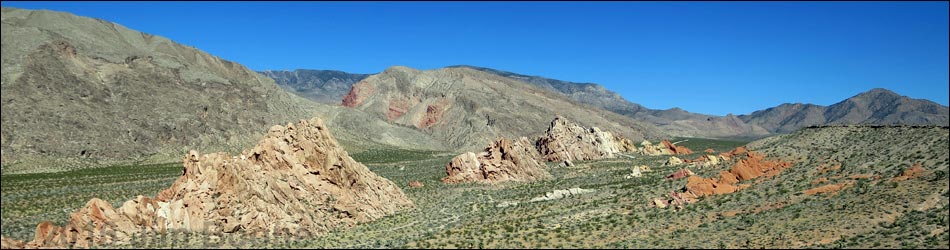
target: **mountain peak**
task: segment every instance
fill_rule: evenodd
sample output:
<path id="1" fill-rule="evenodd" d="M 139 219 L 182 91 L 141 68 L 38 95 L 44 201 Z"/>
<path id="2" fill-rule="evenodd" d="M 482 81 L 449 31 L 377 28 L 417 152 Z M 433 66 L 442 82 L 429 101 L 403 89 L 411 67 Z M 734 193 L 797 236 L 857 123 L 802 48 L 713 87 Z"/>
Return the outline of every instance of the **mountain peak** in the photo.
<path id="1" fill-rule="evenodd" d="M 893 91 L 883 88 L 874 88 L 859 94 L 856 96 L 873 95 L 879 95 L 883 94 L 887 95 L 902 96 Z"/>

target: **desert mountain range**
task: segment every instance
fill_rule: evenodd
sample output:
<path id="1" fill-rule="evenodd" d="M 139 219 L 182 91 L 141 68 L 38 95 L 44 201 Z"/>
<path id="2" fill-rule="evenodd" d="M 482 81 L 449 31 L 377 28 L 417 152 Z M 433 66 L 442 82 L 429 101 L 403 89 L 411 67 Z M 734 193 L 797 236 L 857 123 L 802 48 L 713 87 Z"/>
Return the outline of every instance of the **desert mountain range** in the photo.
<path id="1" fill-rule="evenodd" d="M 887 89 L 877 88 L 861 93 L 830 106 L 798 103 L 788 103 L 747 114 L 719 116 L 694 113 L 678 108 L 662 110 L 650 109 L 639 104 L 628 101 L 617 93 L 594 83 L 580 83 L 526 75 L 477 66 L 458 65 L 445 68 L 466 68 L 481 71 L 534 85 L 566 97 L 576 102 L 600 108 L 652 124 L 674 136 L 691 137 L 754 139 L 776 134 L 789 133 L 807 126 L 844 124 L 909 125 L 948 125 L 950 115 L 947 107 L 925 99 L 915 99 L 895 93 Z M 261 73 L 274 78 L 278 84 L 314 101 L 337 105 L 338 100 L 324 101 L 324 97 L 316 98 L 307 97 L 314 91 L 324 91 L 324 95 L 343 96 L 348 89 L 341 87 L 345 83 L 354 84 L 365 78 L 367 74 L 351 74 L 339 71 L 327 70 L 297 70 L 293 71 L 262 71 Z"/>
<path id="2" fill-rule="evenodd" d="M 541 247 L 662 248 L 693 244 L 705 248 L 881 246 L 865 237 L 888 237 L 887 246 L 917 242 L 947 248 L 948 107 L 926 100 L 914 99 L 883 89 L 873 89 L 832 105 L 786 104 L 745 115 L 711 116 L 678 109 L 652 110 L 594 83 L 577 83 L 472 66 L 453 66 L 425 71 L 397 65 L 375 74 L 352 74 L 335 70 L 256 71 L 159 36 L 134 31 L 111 22 L 59 12 L 2 8 L 2 130 L 0 134 L 4 196 L 4 217 L 0 248 L 97 247 L 156 247 L 155 242 L 171 241 L 170 246 L 227 246 L 243 241 L 270 247 L 370 246 L 378 248 L 447 246 L 457 248 Z M 90 194 L 96 195 L 77 210 L 64 201 Z M 703 138 L 758 139 L 751 143 Z M 892 233 L 909 227 L 915 238 Z M 23 234 L 24 224 L 29 224 L 32 241 Z M 50 217 L 69 212 L 69 216 L 53 222 Z M 140 190 L 132 195 L 115 190 Z"/>
<path id="3" fill-rule="evenodd" d="M 741 116 L 715 116 L 692 113 L 680 109 L 654 110 L 629 101 L 598 84 L 570 82 L 473 66 L 456 66 L 424 71 L 396 65 L 377 74 L 356 74 L 327 70 L 270 71 L 254 72 L 240 65 L 158 36 L 138 32 L 104 20 L 76 16 L 68 13 L 3 8 L 2 150 L 4 170 L 36 170 L 33 166 L 100 164 L 110 162 L 172 162 L 188 148 L 236 152 L 257 140 L 251 134 L 272 125 L 320 115 L 335 128 L 342 144 L 355 150 L 371 145 L 455 151 L 476 150 L 499 137 L 514 138 L 541 134 L 554 115 L 561 115 L 589 127 L 601 127 L 635 141 L 673 137 L 759 138 L 778 133 L 787 133 L 805 126 L 831 124 L 948 124 L 948 108 L 926 100 L 912 99 L 878 88 L 827 107 L 807 104 L 787 104 Z"/>

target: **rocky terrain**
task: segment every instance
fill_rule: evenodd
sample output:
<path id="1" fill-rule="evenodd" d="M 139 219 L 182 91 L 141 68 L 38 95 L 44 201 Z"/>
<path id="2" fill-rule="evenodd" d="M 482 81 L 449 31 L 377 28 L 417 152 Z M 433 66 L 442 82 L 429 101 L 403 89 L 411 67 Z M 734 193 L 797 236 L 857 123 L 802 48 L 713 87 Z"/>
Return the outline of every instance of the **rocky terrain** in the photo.
<path id="1" fill-rule="evenodd" d="M 598 108 L 581 104 L 549 90 L 517 80 L 467 68 L 446 68 L 422 71 L 400 66 L 396 66 L 358 82 L 344 98 L 342 105 L 371 113 L 394 124 L 415 128 L 443 141 L 449 146 L 467 150 L 477 149 L 498 137 L 514 138 L 543 132 L 551 115 L 558 114 L 588 126 L 612 131 L 632 140 L 665 137 L 663 133 L 651 125 Z"/>
<path id="2" fill-rule="evenodd" d="M 152 198 L 139 196 L 117 208 L 100 199 L 92 199 L 80 210 L 72 214 L 68 224 L 61 227 L 45 222 L 38 224 L 34 239 L 24 245 L 27 247 L 90 247 L 101 244 L 127 244 L 131 238 L 142 233 L 176 231 L 207 233 L 242 233 L 259 236 L 287 235 L 304 236 L 324 234 L 337 228 L 345 228 L 384 217 L 413 206 L 413 202 L 394 183 L 373 173 L 365 166 L 353 160 L 339 145 L 319 118 L 281 126 L 273 126 L 255 147 L 240 154 L 216 153 L 201 155 L 192 150 L 183 160 L 184 167 L 181 177 L 169 188 Z M 11 246 L 24 246 L 19 242 L 9 240 Z"/>
<path id="3" fill-rule="evenodd" d="M 538 152 L 545 161 L 555 161 L 553 162 L 588 160 L 611 158 L 622 152 L 634 152 L 638 150 L 629 139 L 614 134 L 609 131 L 603 131 L 596 127 L 585 128 L 561 116 L 558 116 L 550 122 L 550 125 L 543 135 L 536 142 Z"/>
<path id="4" fill-rule="evenodd" d="M 259 137 L 251 136 L 271 125 L 319 115 L 341 131 L 338 136 L 351 144 L 377 144 L 416 148 L 442 148 L 442 143 L 414 130 L 391 125 L 365 113 L 348 109 L 344 112 L 337 108 L 311 102 L 282 90 L 269 78 L 258 74 L 239 64 L 221 59 L 188 46 L 178 44 L 166 38 L 134 31 L 117 24 L 60 12 L 23 10 L 3 7 L 2 12 L 2 117 L 2 132 L 0 136 L 3 173 L 60 171 L 77 167 L 137 162 L 174 162 L 191 147 L 204 150 L 236 152 L 253 144 Z"/>
<path id="5" fill-rule="evenodd" d="M 550 177 L 549 173 L 544 168 L 544 164 L 539 161 L 540 157 L 535 149 L 534 144 L 525 137 L 513 141 L 506 138 L 499 138 L 479 153 L 467 152 L 457 156 L 448 163 L 445 168 L 447 176 L 441 180 L 446 183 L 477 182 L 488 183 L 494 183 L 506 181 L 530 181 Z"/>
<path id="6" fill-rule="evenodd" d="M 811 104 L 786 104 L 745 115 L 735 115 L 717 116 L 693 113 L 677 108 L 662 110 L 653 110 L 627 100 L 616 93 L 594 83 L 578 83 L 546 78 L 538 76 L 530 76 L 499 70 L 474 66 L 461 65 L 449 67 L 460 68 L 470 68 L 522 81 L 555 91 L 576 101 L 598 107 L 654 124 L 673 136 L 688 137 L 723 138 L 759 138 L 778 133 L 788 133 L 811 125 L 854 124 L 897 124 L 920 125 L 948 125 L 948 107 L 926 100 L 909 98 L 884 89 L 873 89 L 828 107 Z"/>
<path id="7" fill-rule="evenodd" d="M 472 69 L 531 84 L 578 102 L 650 123 L 673 136 L 688 137 L 755 139 L 775 134 L 789 133 L 801 128 L 814 125 L 853 124 L 891 124 L 944 125 L 948 124 L 948 108 L 930 101 L 905 97 L 884 89 L 873 89 L 828 107 L 812 104 L 788 103 L 749 114 L 718 116 L 692 113 L 679 108 L 673 108 L 665 110 L 654 110 L 632 102 L 598 84 L 570 82 L 537 76 L 531 76 L 483 67 L 463 65 L 455 65 L 446 68 Z M 339 100 L 328 97 L 342 97 L 351 86 L 368 75 L 325 70 L 297 70 L 292 72 L 288 71 L 265 71 L 261 73 L 273 78 L 282 86 L 286 86 L 293 92 L 322 103 L 339 104 Z"/>
<path id="8" fill-rule="evenodd" d="M 885 89 L 877 88 L 859 94 L 838 103 L 826 107 L 818 105 L 797 103 L 793 104 L 783 104 L 776 107 L 754 112 L 752 114 L 739 116 L 740 119 L 750 124 L 755 124 L 775 133 L 789 133 L 807 126 L 826 125 L 861 124 L 886 125 L 939 125 L 946 126 L 950 125 L 950 108 L 928 100 L 909 98 Z"/>
<path id="9" fill-rule="evenodd" d="M 263 75 L 271 78 L 280 86 L 284 89 L 308 99 L 316 102 L 334 105 L 340 105 L 343 98 L 350 90 L 353 84 L 367 77 L 372 74 L 355 74 L 334 70 L 320 70 L 298 69 L 293 71 L 279 70 L 268 70 L 257 72 Z"/>
<path id="10" fill-rule="evenodd" d="M 450 66 L 450 68 L 469 68 L 529 83 L 553 91 L 578 102 L 605 109 L 626 116 L 651 123 L 674 136 L 689 137 L 727 138 L 759 138 L 769 135 L 770 132 L 758 126 L 747 124 L 733 115 L 722 116 L 724 117 L 693 113 L 677 108 L 666 110 L 656 110 L 647 108 L 639 104 L 631 102 L 614 92 L 594 83 L 579 83 L 559 80 L 536 76 L 531 76 L 482 67 L 463 65 Z"/>

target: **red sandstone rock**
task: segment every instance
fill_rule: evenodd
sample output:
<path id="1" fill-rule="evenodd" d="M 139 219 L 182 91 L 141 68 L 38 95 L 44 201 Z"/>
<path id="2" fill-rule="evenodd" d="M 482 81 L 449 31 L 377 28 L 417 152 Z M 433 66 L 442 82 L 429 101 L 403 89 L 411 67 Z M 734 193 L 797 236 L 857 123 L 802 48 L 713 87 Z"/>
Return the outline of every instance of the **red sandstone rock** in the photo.
<path id="1" fill-rule="evenodd" d="M 357 83 L 352 86 L 350 91 L 344 97 L 342 101 L 342 105 L 348 107 L 356 107 L 360 105 L 366 98 L 373 94 L 375 90 L 371 84 L 365 83 L 362 81 Z"/>
<path id="2" fill-rule="evenodd" d="M 681 169 L 677 171 L 672 173 L 671 174 L 666 176 L 665 179 L 674 180 L 690 176 L 695 175 L 691 170 L 687 169 Z"/>

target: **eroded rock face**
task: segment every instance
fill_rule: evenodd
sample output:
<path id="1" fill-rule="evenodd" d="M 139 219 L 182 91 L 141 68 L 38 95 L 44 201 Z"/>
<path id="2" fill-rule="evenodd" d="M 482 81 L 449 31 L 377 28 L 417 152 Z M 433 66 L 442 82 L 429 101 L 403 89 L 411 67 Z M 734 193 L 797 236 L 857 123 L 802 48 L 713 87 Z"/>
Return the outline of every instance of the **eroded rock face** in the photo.
<path id="1" fill-rule="evenodd" d="M 678 146 L 672 143 L 667 140 L 663 140 L 660 144 L 655 145 L 648 141 L 645 140 L 641 142 L 642 149 L 641 147 L 638 152 L 644 155 L 650 155 L 654 156 L 663 155 L 684 155 L 694 153 L 690 149 L 683 146 Z"/>
<path id="2" fill-rule="evenodd" d="M 142 196 L 126 202 L 119 208 L 114 208 L 107 202 L 97 199 L 90 200 L 85 207 L 72 214 L 69 223 L 61 228 L 46 221 L 38 225 L 34 240 L 28 243 L 26 247 L 88 247 L 104 243 L 124 243 L 135 233 L 154 231 L 160 233 L 171 229 L 193 232 L 240 232 L 258 236 L 269 235 L 284 235 L 305 236 L 321 234 L 333 229 L 352 226 L 358 223 L 371 221 L 413 206 L 412 201 L 392 182 L 375 174 L 362 164 L 355 161 L 340 147 L 319 118 L 315 118 L 284 126 L 274 126 L 254 148 L 236 156 L 225 153 L 214 153 L 202 155 L 193 150 L 183 159 L 184 169 L 182 176 L 169 188 L 160 192 L 154 199 Z"/>
<path id="3" fill-rule="evenodd" d="M 447 176 L 441 180 L 445 183 L 479 182 L 488 183 L 493 183 L 505 181 L 529 181 L 549 177 L 549 173 L 543 169 L 543 165 L 539 160 L 539 156 L 526 136 L 516 141 L 512 141 L 506 138 L 498 138 L 482 152 L 478 153 L 468 152 L 455 157 L 446 166 Z"/>
<path id="4" fill-rule="evenodd" d="M 560 161 L 593 160 L 614 157 L 615 154 L 622 152 L 632 152 L 635 147 L 629 140 L 618 136 L 614 136 L 612 132 L 602 131 L 598 127 L 585 128 L 568 120 L 561 116 L 557 116 L 551 123 L 550 127 L 547 130 L 536 143 L 539 152 L 542 158 L 546 161 Z"/>
<path id="5" fill-rule="evenodd" d="M 779 173 L 784 169 L 792 165 L 791 163 L 780 160 L 775 160 L 765 159 L 764 155 L 758 152 L 749 151 L 742 147 L 740 147 L 727 153 L 727 157 L 739 157 L 734 165 L 727 171 L 720 171 L 719 178 L 704 178 L 696 176 L 691 176 L 687 179 L 686 192 L 689 198 L 697 198 L 709 195 L 716 195 L 732 193 L 750 186 L 746 184 L 735 185 L 740 182 L 760 177 L 766 177 L 773 176 Z"/>

